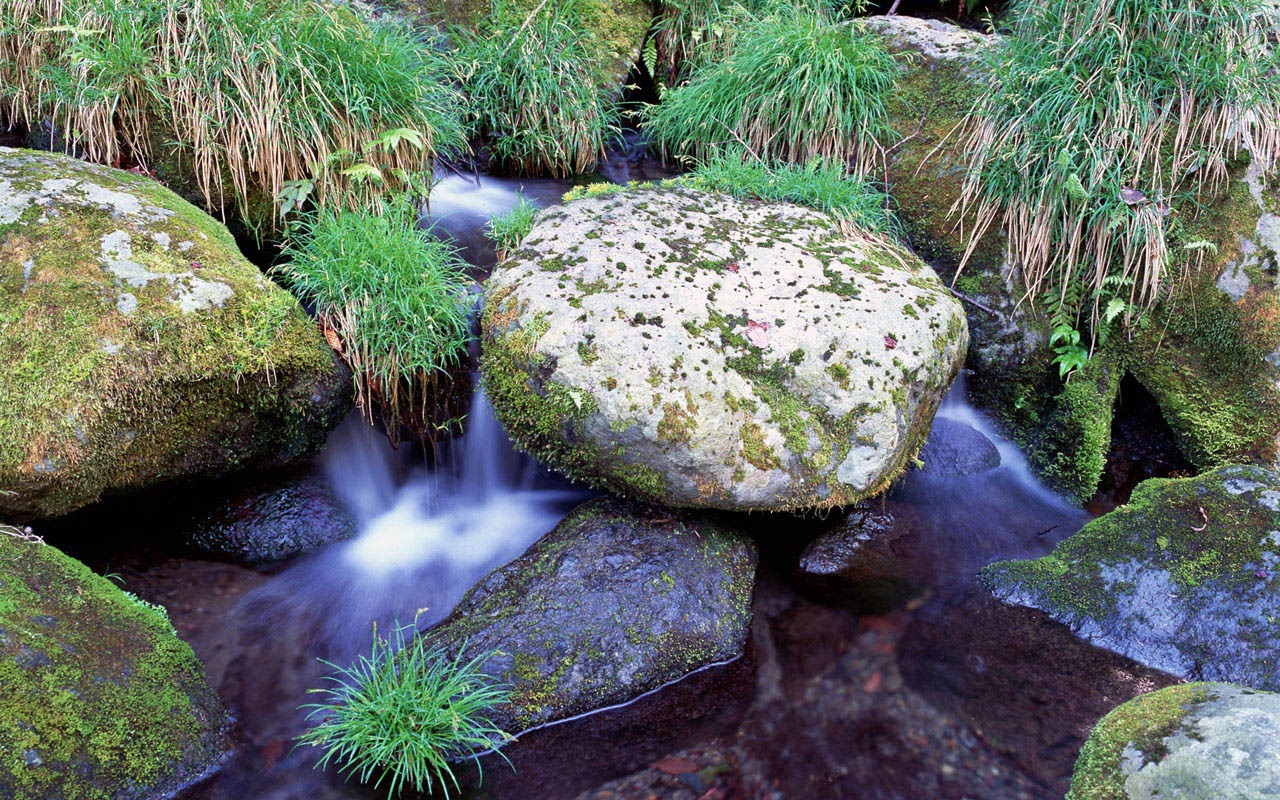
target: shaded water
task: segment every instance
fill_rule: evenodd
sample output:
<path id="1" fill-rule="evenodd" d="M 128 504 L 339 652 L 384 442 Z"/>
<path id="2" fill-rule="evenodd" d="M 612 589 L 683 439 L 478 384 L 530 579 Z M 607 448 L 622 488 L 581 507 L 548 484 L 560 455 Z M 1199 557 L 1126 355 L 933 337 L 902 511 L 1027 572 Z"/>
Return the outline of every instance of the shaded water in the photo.
<path id="1" fill-rule="evenodd" d="M 915 521 L 893 544 L 896 570 L 903 570 L 913 588 L 895 606 L 875 614 L 858 613 L 855 605 L 812 594 L 796 566 L 804 545 L 845 520 L 768 514 L 731 518 L 760 542 L 762 557 L 747 657 L 688 679 L 622 709 L 530 733 L 505 750 L 515 767 L 487 758 L 484 785 L 465 796 L 504 798 L 699 798 L 719 788 L 723 798 L 1061 798 L 1075 753 L 1087 730 L 1111 706 L 1171 679 L 1081 642 L 1040 613 L 996 604 L 974 581 L 975 570 L 995 559 L 1041 556 L 1088 518 L 1035 482 L 1024 459 L 965 400 L 960 382 L 938 412 L 986 433 L 1001 451 L 1000 467 L 975 475 L 947 479 L 911 471 L 881 505 L 909 509 Z M 316 465 L 360 522 L 360 535 L 268 572 L 187 556 L 164 539 L 184 510 L 139 516 L 144 498 L 99 513 L 129 519 L 137 537 L 108 552 L 85 555 L 96 567 L 120 573 L 131 591 L 168 606 L 176 627 L 206 664 L 212 684 L 237 716 L 242 744 L 217 776 L 183 796 L 188 800 L 364 798 L 382 795 L 312 768 L 316 753 L 291 748 L 306 722 L 307 689 L 321 685 L 326 669 L 317 658 L 345 664 L 369 647 L 373 627 L 414 621 L 422 628 L 444 616 L 473 583 L 530 546 L 585 495 L 515 453 L 478 394 L 464 438 L 447 446 L 432 468 L 408 447 L 394 452 L 357 419 L 343 424 Z M 454 175 L 437 185 L 429 221 L 459 239 L 479 267 L 487 266 L 477 230 L 487 215 L 512 208 L 520 191 L 543 203 L 556 202 L 564 184 L 483 180 L 478 186 Z M 645 767 L 664 755 L 705 770 L 697 780 Z M 73 524 L 94 531 L 111 519 L 89 515 Z M 226 488 L 216 485 L 201 490 L 216 498 Z"/>

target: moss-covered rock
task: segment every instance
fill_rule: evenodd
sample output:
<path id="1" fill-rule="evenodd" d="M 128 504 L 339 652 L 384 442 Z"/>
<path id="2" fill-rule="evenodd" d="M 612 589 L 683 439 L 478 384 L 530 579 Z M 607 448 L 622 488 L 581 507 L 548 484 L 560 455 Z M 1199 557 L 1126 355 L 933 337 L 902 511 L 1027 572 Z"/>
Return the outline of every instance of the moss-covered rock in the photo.
<path id="1" fill-rule="evenodd" d="M 51 546 L 0 532 L 0 714 L 0 796 L 14 800 L 46 800 L 53 798 L 95 800 L 167 797 L 204 774 L 223 754 L 228 717 L 209 688 L 202 667 L 189 647 L 178 639 L 163 609 L 134 598 Z"/>
<path id="2" fill-rule="evenodd" d="M 572 477 L 623 495 L 676 506 L 728 509 L 810 509 L 849 504 L 883 490 L 919 450 L 941 397 L 958 371 L 969 339 L 963 312 L 928 267 L 899 245 L 884 239 L 846 235 L 828 215 L 798 206 L 736 200 L 724 195 L 673 187 L 649 187 L 589 196 L 543 212 L 519 249 L 496 269 L 486 286 L 482 370 L 494 412 L 517 443 L 544 463 Z"/>
<path id="3" fill-rule="evenodd" d="M 1148 480 L 1137 487 L 1130 504 L 1092 521 L 1042 559 L 996 563 L 984 569 L 983 578 L 1001 600 L 1044 610 L 1088 640 L 1146 664 L 1180 676 L 1239 682 L 1266 689 L 1280 688 L 1280 528 L 1280 473 L 1252 466 L 1224 467 L 1194 478 Z"/>
<path id="4" fill-rule="evenodd" d="M 52 154 L 0 148 L 0 353 L 0 509 L 21 518 L 63 515 L 108 493 L 142 488 L 166 481 L 283 463 L 318 449 L 349 406 L 349 387 L 336 359 L 295 299 L 262 276 L 240 253 L 224 227 L 148 178 Z"/>
<path id="5" fill-rule="evenodd" d="M 996 414 L 1005 429 L 1027 450 L 1034 467 L 1057 488 L 1084 500 L 1093 493 L 1106 460 L 1115 395 L 1124 374 L 1129 372 L 1156 400 L 1184 455 L 1200 469 L 1248 461 L 1274 465 L 1280 440 L 1280 296 L 1275 254 L 1280 245 L 1280 192 L 1264 186 L 1262 176 L 1242 163 L 1233 170 L 1229 190 L 1202 209 L 1178 209 L 1183 225 L 1173 248 L 1192 247 L 1205 258 L 1150 315 L 1145 326 L 1103 339 L 1088 369 L 1062 382 L 1048 340 L 1048 326 L 1033 300 L 1023 300 L 1025 290 L 1015 264 L 1007 259 L 1003 235 L 993 228 L 977 243 L 962 273 L 956 274 L 975 220 L 952 215 L 965 176 L 965 140 L 956 129 L 982 88 L 977 76 L 984 52 L 1000 41 L 945 24 L 898 17 L 869 22 L 896 50 L 915 53 L 891 105 L 892 124 L 904 137 L 892 152 L 888 175 L 913 247 L 975 303 L 966 306 L 973 338 L 968 364 L 974 375 L 968 384 L 974 401 Z"/>
<path id="6" fill-rule="evenodd" d="M 750 541 L 708 520 L 677 518 L 662 510 L 648 510 L 610 499 L 598 499 L 580 506 L 524 555 L 489 575 L 467 594 L 447 619 L 424 635 L 454 652 L 464 643 L 472 656 L 495 651 L 483 670 L 513 687 L 510 702 L 494 710 L 494 722 L 511 732 L 625 702 L 705 666 L 741 655 L 750 625 L 756 554 Z"/>
<path id="7" fill-rule="evenodd" d="M 1280 695 L 1222 683 L 1194 683 L 1174 686 L 1140 696 L 1114 709 L 1096 725 L 1081 751 L 1066 800 L 1146 800 L 1150 798 L 1176 798 L 1180 800 L 1269 800 L 1280 797 Z"/>

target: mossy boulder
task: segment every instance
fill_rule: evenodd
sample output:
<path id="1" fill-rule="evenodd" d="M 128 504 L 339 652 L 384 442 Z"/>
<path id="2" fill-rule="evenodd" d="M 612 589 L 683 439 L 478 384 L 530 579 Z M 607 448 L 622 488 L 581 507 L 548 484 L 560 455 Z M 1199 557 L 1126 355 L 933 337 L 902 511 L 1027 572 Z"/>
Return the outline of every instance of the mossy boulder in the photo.
<path id="1" fill-rule="evenodd" d="M 1280 797 L 1280 695 L 1225 683 L 1193 683 L 1173 686 L 1138 697 L 1114 709 L 1097 724 L 1082 748 L 1066 800 L 1146 800 L 1150 798 L 1176 798 L 1180 800 L 1270 800 Z"/>
<path id="2" fill-rule="evenodd" d="M 1094 520 L 1040 560 L 999 562 L 983 569 L 982 578 L 1004 601 L 1043 610 L 1089 641 L 1175 675 L 1245 683 L 1263 689 L 1280 689 L 1280 524 L 1280 473 L 1253 466 L 1224 467 L 1194 478 L 1151 479 L 1137 486 L 1130 504 Z"/>
<path id="3" fill-rule="evenodd" d="M 280 464 L 317 450 L 350 405 L 350 389 L 340 365 L 296 300 L 271 282 L 241 256 L 225 227 L 148 178 L 48 153 L 0 148 L 0 350 L 6 357 L 0 367 L 0 511 L 25 519 L 61 515 L 111 494 L 175 480 Z"/>
<path id="4" fill-rule="evenodd" d="M 931 269 L 900 245 L 881 238 L 845 234 L 828 215 L 798 206 L 747 201 L 687 188 L 651 187 L 591 196 L 542 212 L 519 249 L 494 270 L 485 291 L 483 379 L 496 415 L 519 446 L 570 477 L 620 494 L 679 507 L 786 510 L 838 507 L 881 492 L 910 462 L 922 444 L 936 409 L 963 360 L 969 336 L 962 311 Z"/>
<path id="5" fill-rule="evenodd" d="M 209 687 L 202 667 L 189 647 L 177 637 L 163 609 L 134 598 L 53 547 L 0 531 L 0 706 L 0 797 L 18 800 L 73 798 L 80 800 L 116 800 L 169 797 L 205 774 L 225 753 L 228 717 Z"/>
<path id="6" fill-rule="evenodd" d="M 975 220 L 952 215 L 966 174 L 966 141 L 957 127 L 982 91 L 983 58 L 1002 41 L 938 22 L 896 17 L 868 21 L 896 51 L 914 53 L 891 104 L 892 125 L 904 136 L 889 160 L 889 181 L 914 248 L 974 302 L 966 306 L 973 338 L 969 359 L 971 397 L 994 413 L 1011 436 L 1027 450 L 1034 468 L 1056 488 L 1085 500 L 1096 489 L 1110 443 L 1113 408 L 1122 376 L 1130 373 L 1156 400 L 1184 455 L 1199 469 L 1246 462 L 1275 465 L 1280 436 L 1280 284 L 1275 254 L 1280 246 L 1280 191 L 1265 185 L 1258 170 L 1240 162 L 1233 166 L 1228 190 L 1202 207 L 1176 210 L 1184 224 L 1171 247 L 1180 253 L 1189 244 L 1205 257 L 1138 328 L 1100 341 L 1087 368 L 1063 382 L 1048 342 L 1049 326 L 1033 300 L 1024 301 L 1025 287 L 1015 263 L 1007 258 L 1003 234 L 994 227 L 977 243 L 963 271 L 956 273 Z"/>
<path id="7" fill-rule="evenodd" d="M 465 596 L 448 618 L 424 635 L 454 652 L 464 643 L 472 656 L 497 651 L 485 662 L 484 670 L 513 688 L 510 702 L 495 709 L 492 719 L 510 733 L 624 702 L 710 664 L 731 660 L 743 652 L 750 624 L 757 551 L 749 540 L 707 519 L 679 518 L 662 509 L 649 510 L 611 499 L 597 499 L 579 507 L 521 557 L 490 574 Z"/>

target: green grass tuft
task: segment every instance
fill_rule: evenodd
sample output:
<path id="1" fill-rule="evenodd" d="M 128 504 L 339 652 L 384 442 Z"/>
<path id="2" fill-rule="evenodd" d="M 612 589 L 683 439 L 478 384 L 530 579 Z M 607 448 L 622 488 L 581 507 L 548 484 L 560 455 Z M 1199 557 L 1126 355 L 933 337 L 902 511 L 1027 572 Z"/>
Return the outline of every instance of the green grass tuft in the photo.
<path id="1" fill-rule="evenodd" d="M 348 778 L 354 776 L 364 784 L 374 777 L 374 789 L 388 780 L 388 798 L 407 788 L 422 794 L 439 790 L 447 799 L 450 787 L 461 789 L 450 762 L 471 757 L 479 767 L 479 754 L 500 745 L 510 738 L 485 716 L 489 708 L 507 701 L 510 691 L 479 670 L 489 653 L 464 662 L 461 652 L 451 661 L 441 649 L 429 647 L 413 633 L 413 626 L 396 626 L 391 636 L 381 639 L 376 632 L 369 656 L 359 656 L 349 668 L 323 661 L 337 673 L 328 677 L 332 687 L 308 690 L 326 697 L 324 702 L 307 704 L 308 719 L 319 717 L 321 722 L 300 736 L 297 743 L 323 748 L 317 767 L 337 763 Z"/>
<path id="2" fill-rule="evenodd" d="M 830 11 L 783 4 L 743 25 L 724 60 L 707 60 L 695 67 L 687 84 L 668 91 L 660 104 L 647 108 L 645 127 L 666 152 L 705 160 L 723 146 L 742 147 L 757 158 L 803 164 L 816 157 L 847 164 L 851 173 L 862 176 L 880 162 L 875 153 L 889 134 L 886 105 L 899 71 L 897 62 L 879 39 L 842 24 Z"/>
<path id="3" fill-rule="evenodd" d="M 437 389 L 461 363 L 470 337 L 470 302 L 463 262 L 455 247 L 417 229 L 414 205 L 403 200 L 385 204 L 381 214 L 322 208 L 306 220 L 288 241 L 283 255 L 288 259 L 275 270 L 297 295 L 314 306 L 328 337 L 336 336 L 339 351 L 353 370 L 359 403 L 370 419 L 379 407 L 388 424 L 415 413 L 423 431 L 437 420 Z"/>
<path id="4" fill-rule="evenodd" d="M 503 0 L 498 0 L 478 32 L 457 28 L 456 70 L 467 94 L 476 127 L 488 136 L 493 166 L 513 173 L 565 177 L 590 171 L 599 160 L 618 118 L 609 97 L 614 88 L 600 85 L 598 45 L 578 17 L 572 2 L 537 7 L 529 16 Z"/>
<path id="5" fill-rule="evenodd" d="M 486 224 L 486 234 L 494 244 L 500 261 L 516 249 L 532 228 L 537 209 L 535 205 L 522 197 L 511 211 L 504 214 L 491 217 Z"/>

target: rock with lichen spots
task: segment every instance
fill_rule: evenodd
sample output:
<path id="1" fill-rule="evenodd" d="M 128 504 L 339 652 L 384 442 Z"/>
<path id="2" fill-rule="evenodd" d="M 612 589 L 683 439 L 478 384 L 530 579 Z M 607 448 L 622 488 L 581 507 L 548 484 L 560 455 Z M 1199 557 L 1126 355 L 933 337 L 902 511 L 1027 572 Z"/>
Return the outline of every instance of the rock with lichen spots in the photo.
<path id="1" fill-rule="evenodd" d="M 1280 473 L 1254 466 L 1232 466 L 1186 479 L 1153 479 L 1141 483 L 1128 504 L 1091 522 L 1040 560 L 999 562 L 983 569 L 983 579 L 1001 600 L 1043 610 L 1089 641 L 1174 675 L 1244 683 L 1264 689 L 1280 689 L 1280 631 L 1275 622 L 1280 616 Z"/>
<path id="2" fill-rule="evenodd" d="M 517 443 L 552 468 L 611 491 L 676 506 L 727 509 L 811 509 L 845 505 L 882 491 L 919 450 L 940 400 L 963 360 L 968 338 L 963 312 L 930 268 L 904 248 L 883 238 L 846 234 L 824 213 L 788 204 L 769 204 L 684 188 L 652 187 L 589 197 L 543 212 L 517 252 L 495 270 L 486 287 L 484 381 L 496 414 Z"/>
<path id="3" fill-rule="evenodd" d="M 179 479 L 275 465 L 317 450 L 349 405 L 349 386 L 336 359 L 297 302 L 243 258 L 225 227 L 146 177 L 47 153 L 0 148 L 0 351 L 6 355 L 0 367 L 0 510 L 20 519 L 59 516 L 110 494 Z"/>
<path id="4" fill-rule="evenodd" d="M 710 520 L 679 516 L 661 509 L 649 509 L 603 497 L 578 507 L 522 556 L 490 574 L 468 592 L 449 617 L 423 635 L 453 655 L 463 647 L 470 656 L 486 656 L 481 671 L 512 688 L 510 700 L 490 711 L 494 724 L 510 733 L 622 703 L 709 665 L 741 656 L 750 627 L 757 552 L 750 540 Z"/>
<path id="5" fill-rule="evenodd" d="M 202 667 L 189 646 L 178 638 L 164 610 L 130 595 L 51 546 L 5 534 L 0 530 L 0 705 L 0 796 L 17 800 L 45 800 L 49 798 L 167 798 L 204 777 L 230 747 L 229 718 L 209 686 Z"/>
<path id="6" fill-rule="evenodd" d="M 1218 800 L 1227 798 L 1270 800 L 1280 797 L 1280 695 L 1225 683 L 1193 683 L 1173 686 L 1139 696 L 1108 713 L 1092 730 L 1077 760 L 1067 800 L 1145 800 L 1149 798 L 1178 798 L 1182 800 Z"/>

